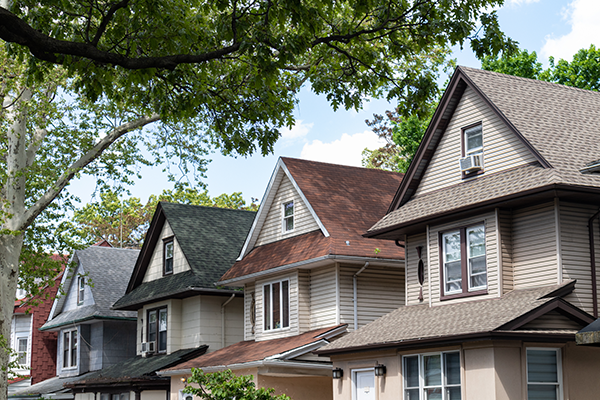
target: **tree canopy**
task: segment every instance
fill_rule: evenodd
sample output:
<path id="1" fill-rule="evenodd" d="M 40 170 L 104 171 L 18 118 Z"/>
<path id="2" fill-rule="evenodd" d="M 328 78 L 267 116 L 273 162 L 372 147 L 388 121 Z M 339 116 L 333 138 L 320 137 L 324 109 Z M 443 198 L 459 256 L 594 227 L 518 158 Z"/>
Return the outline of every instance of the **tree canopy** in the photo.
<path id="1" fill-rule="evenodd" d="M 203 400 L 291 400 L 287 395 L 274 395 L 274 389 L 270 388 L 256 388 L 252 375 L 247 375 L 237 376 L 230 370 L 211 373 L 204 373 L 200 368 L 191 368 L 192 374 L 185 383 L 184 393 L 189 393 Z"/>

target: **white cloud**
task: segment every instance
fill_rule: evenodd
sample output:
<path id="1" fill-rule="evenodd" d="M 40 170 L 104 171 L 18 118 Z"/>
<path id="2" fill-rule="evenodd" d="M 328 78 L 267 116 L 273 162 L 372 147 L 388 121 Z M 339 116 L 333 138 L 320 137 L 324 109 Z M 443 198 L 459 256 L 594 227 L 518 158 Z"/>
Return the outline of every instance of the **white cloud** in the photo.
<path id="1" fill-rule="evenodd" d="M 302 120 L 297 120 L 295 124 L 291 129 L 284 127 L 281 130 L 282 138 L 288 140 L 292 139 L 296 139 L 305 137 L 312 128 L 314 124 L 310 123 L 304 124 Z"/>
<path id="2" fill-rule="evenodd" d="M 371 131 L 366 131 L 352 135 L 344 133 L 341 138 L 329 143 L 324 143 L 319 140 L 315 140 L 310 143 L 306 143 L 303 148 L 301 153 L 300 158 L 317 161 L 360 167 L 362 158 L 362 152 L 366 147 L 372 150 L 385 145 L 384 141 Z"/>
<path id="3" fill-rule="evenodd" d="M 563 12 L 563 16 L 571 27 L 571 32 L 563 36 L 557 38 L 550 35 L 546 37 L 546 42 L 541 50 L 542 60 L 552 56 L 556 59 L 564 59 L 570 61 L 575 53 L 582 48 L 588 48 L 592 44 L 600 44 L 600 31 L 598 23 L 600 16 L 600 2 L 597 0 L 573 0 L 566 8 Z"/>

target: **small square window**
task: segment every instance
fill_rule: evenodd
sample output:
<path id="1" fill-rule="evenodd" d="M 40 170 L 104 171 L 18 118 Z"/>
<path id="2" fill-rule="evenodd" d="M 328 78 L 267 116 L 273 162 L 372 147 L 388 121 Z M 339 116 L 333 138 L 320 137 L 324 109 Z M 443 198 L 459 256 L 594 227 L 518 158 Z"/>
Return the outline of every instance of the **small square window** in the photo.
<path id="1" fill-rule="evenodd" d="M 283 221 L 282 228 L 284 233 L 294 231 L 294 201 L 290 201 L 283 204 Z"/>
<path id="2" fill-rule="evenodd" d="M 163 275 L 173 274 L 173 257 L 174 243 L 172 238 L 164 242 L 164 250 L 163 271 Z"/>

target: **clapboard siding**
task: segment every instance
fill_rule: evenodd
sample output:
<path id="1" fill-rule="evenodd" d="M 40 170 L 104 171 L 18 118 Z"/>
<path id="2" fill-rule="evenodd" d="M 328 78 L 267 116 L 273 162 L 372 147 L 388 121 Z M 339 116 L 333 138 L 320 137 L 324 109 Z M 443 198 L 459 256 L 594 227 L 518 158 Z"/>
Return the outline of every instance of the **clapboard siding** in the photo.
<path id="1" fill-rule="evenodd" d="M 255 296 L 256 296 L 254 283 L 250 283 L 245 285 L 244 290 L 244 340 L 253 340 L 255 337 L 255 320 L 257 311 L 255 307 Z"/>
<path id="2" fill-rule="evenodd" d="M 512 229 L 514 289 L 545 285 L 556 284 L 558 279 L 555 219 L 555 206 L 553 202 L 521 209 L 513 210 Z"/>
<path id="3" fill-rule="evenodd" d="M 310 329 L 312 330 L 335 325 L 337 320 L 336 297 L 336 271 L 335 264 L 327 267 L 318 269 L 311 270 L 310 275 Z"/>
<path id="4" fill-rule="evenodd" d="M 173 232 L 168 222 L 166 220 L 161 232 L 160 237 L 156 244 L 147 270 L 143 280 L 143 283 L 158 279 L 163 278 L 163 243 L 162 239 L 171 237 L 173 236 Z M 174 238 L 173 261 L 173 273 L 175 274 L 183 272 L 190 269 L 189 265 L 180 247 L 176 238 Z"/>
<path id="5" fill-rule="evenodd" d="M 428 168 L 425 172 L 415 195 L 421 194 L 460 183 L 462 179 L 458 161 L 461 156 L 461 128 L 481 121 L 483 134 L 485 175 L 497 172 L 536 161 L 535 157 L 531 153 L 516 136 L 506 126 L 487 105 L 471 88 L 467 88 L 464 93 L 432 158 Z"/>
<path id="6" fill-rule="evenodd" d="M 565 298 L 566 300 L 590 313 L 593 312 L 592 292 L 588 224 L 588 220 L 598 211 L 598 206 L 560 202 L 560 233 L 562 260 L 562 270 L 563 280 L 577 279 L 576 290 Z M 600 241 L 598 223 L 596 219 L 594 225 L 596 260 L 600 255 Z"/>
<path id="7" fill-rule="evenodd" d="M 319 229 L 318 225 L 307 207 L 302 200 L 288 177 L 284 176 L 281 181 L 274 198 L 258 237 L 255 246 L 259 246 Z M 282 231 L 282 218 L 283 214 L 282 209 L 282 204 L 294 200 L 294 230 L 285 234 Z"/>
<path id="8" fill-rule="evenodd" d="M 421 287 L 418 281 L 418 260 L 419 262 L 417 247 L 421 247 L 422 251 L 421 255 L 424 266 L 424 281 L 422 289 L 423 291 L 423 301 L 428 302 L 429 295 L 427 254 L 426 233 L 408 236 L 406 240 L 406 287 L 405 292 L 407 305 L 420 304 L 419 296 Z"/>
<path id="9" fill-rule="evenodd" d="M 498 240 L 496 236 L 496 217 L 494 212 L 455 221 L 451 223 L 431 227 L 429 234 L 429 243 L 431 251 L 430 257 L 431 269 L 431 284 L 432 304 L 440 303 L 441 289 L 440 265 L 439 234 L 452 230 L 458 227 L 470 226 L 482 222 L 484 223 L 486 248 L 487 282 L 487 294 L 473 297 L 467 297 L 443 301 L 442 304 L 446 304 L 454 302 L 461 302 L 498 296 L 499 285 L 498 256 Z"/>
<path id="10" fill-rule="evenodd" d="M 499 219 L 500 243 L 502 262 L 502 292 L 505 293 L 513 289 L 514 285 L 512 253 L 512 214 L 510 210 L 499 210 L 498 213 Z"/>
<path id="11" fill-rule="evenodd" d="M 535 330 L 539 329 L 558 330 L 579 330 L 584 327 L 580 324 L 567 318 L 556 311 L 551 311 L 546 314 L 541 316 L 519 328 L 519 330 Z"/>
<path id="12" fill-rule="evenodd" d="M 296 270 L 291 274 L 274 276 L 264 280 L 256 281 L 255 300 L 256 298 L 256 315 L 255 340 L 259 341 L 287 337 L 294 336 L 299 334 L 298 307 L 299 303 L 298 298 L 298 274 Z M 289 328 L 285 328 L 268 331 L 264 331 L 263 316 L 263 285 L 269 283 L 279 281 L 289 279 L 290 296 L 289 300 L 290 314 L 290 324 Z"/>
<path id="13" fill-rule="evenodd" d="M 299 332 L 302 333 L 311 330 L 310 320 L 311 316 L 311 304 L 310 281 L 311 278 L 309 270 L 298 270 L 298 316 Z"/>
<path id="14" fill-rule="evenodd" d="M 405 305 L 404 289 L 405 285 L 404 271 L 403 267 L 392 267 L 388 268 L 369 266 L 357 277 L 357 301 L 358 327 L 361 327 L 398 308 Z M 345 265 L 340 265 L 340 323 L 347 323 L 350 330 L 354 329 L 353 279 L 353 275 L 363 266 Z"/>

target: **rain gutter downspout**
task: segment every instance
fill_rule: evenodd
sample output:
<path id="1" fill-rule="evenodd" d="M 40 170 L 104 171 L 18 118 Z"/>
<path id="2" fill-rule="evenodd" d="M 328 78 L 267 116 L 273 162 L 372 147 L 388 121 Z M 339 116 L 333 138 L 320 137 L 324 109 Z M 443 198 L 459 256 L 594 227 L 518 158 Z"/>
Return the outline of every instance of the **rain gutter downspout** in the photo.
<path id="1" fill-rule="evenodd" d="M 588 221 L 589 242 L 590 248 L 590 262 L 592 285 L 592 292 L 593 310 L 593 314 L 594 318 L 598 318 L 598 306 L 597 289 L 596 272 L 595 249 L 593 227 L 593 220 L 600 215 L 600 210 L 598 210 Z"/>
<path id="2" fill-rule="evenodd" d="M 235 296 L 234 292 L 229 299 L 222 304 L 221 309 L 221 348 L 225 347 L 225 307 L 232 301 Z"/>
<path id="3" fill-rule="evenodd" d="M 353 291 L 354 313 L 354 330 L 358 330 L 358 319 L 357 298 L 357 279 L 358 275 L 364 271 L 368 266 L 370 262 L 366 262 L 364 266 L 357 272 L 353 275 Z"/>

